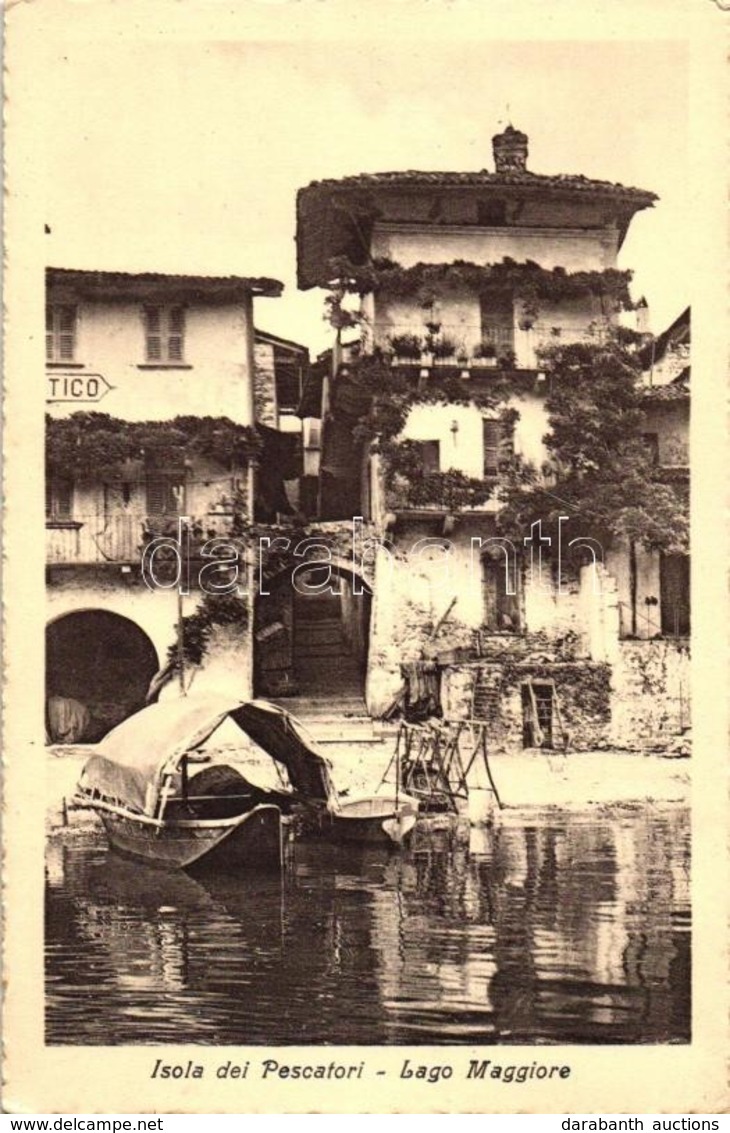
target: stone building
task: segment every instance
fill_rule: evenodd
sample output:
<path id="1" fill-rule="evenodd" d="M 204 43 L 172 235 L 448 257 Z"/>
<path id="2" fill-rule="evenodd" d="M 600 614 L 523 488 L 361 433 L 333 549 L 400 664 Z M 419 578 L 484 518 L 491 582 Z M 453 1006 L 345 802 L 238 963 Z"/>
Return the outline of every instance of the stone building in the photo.
<path id="1" fill-rule="evenodd" d="M 573 745 L 652 743 L 687 727 L 688 559 L 664 560 L 658 552 L 614 542 L 605 554 L 585 556 L 563 578 L 555 547 L 581 544 L 580 519 L 567 515 L 564 529 L 550 531 L 550 569 L 535 575 L 526 549 L 513 559 L 498 537 L 502 470 L 515 456 L 539 472 L 547 468 L 548 387 L 542 351 L 549 346 L 608 341 L 633 305 L 616 260 L 633 216 L 656 202 L 653 193 L 578 175 L 540 175 L 527 169 L 528 137 L 511 126 L 493 138 L 494 171 L 365 174 L 313 183 L 300 191 L 296 207 L 299 287 L 324 287 L 335 336 L 329 371 L 305 397 L 309 415 L 321 395 L 320 422 L 309 422 L 318 470 L 317 499 L 310 498 L 309 519 L 344 545 L 343 525 L 360 516 L 368 563 L 358 550 L 332 556 L 337 585 L 298 602 L 306 628 L 323 621 L 322 641 L 351 640 L 358 665 L 333 690 L 344 698 L 364 698 L 368 714 L 379 717 L 399 701 L 406 664 L 417 683 L 419 671 L 436 673 L 444 715 L 486 718 L 503 746 L 559 746 L 569 733 Z M 679 479 L 686 476 L 688 409 L 685 379 L 670 380 L 660 366 L 676 329 L 656 341 L 646 380 L 646 442 Z M 303 656 L 310 695 L 332 695 L 331 667 Z M 389 419 L 387 389 L 395 390 L 408 411 Z M 646 312 L 641 310 L 636 328 L 645 329 Z"/>
<path id="2" fill-rule="evenodd" d="M 143 705 L 153 679 L 165 666 L 179 618 L 191 616 L 201 603 L 200 578 L 194 573 L 179 609 L 176 589 L 163 569 L 160 587 L 146 582 L 141 569 L 142 551 L 155 538 L 176 536 L 180 516 L 190 517 L 194 543 L 230 533 L 238 508 L 265 523 L 296 512 L 301 423 L 294 413 L 309 366 L 306 348 L 254 329 L 253 308 L 255 298 L 279 296 L 282 284 L 268 278 L 179 276 L 53 269 L 47 271 L 46 319 L 47 445 L 46 524 L 47 598 L 47 722 L 52 739 L 98 739 L 114 724 Z M 219 688 L 225 684 L 245 696 L 253 692 L 253 649 L 250 617 L 246 625 L 212 628 L 208 662 L 196 677 Z"/>

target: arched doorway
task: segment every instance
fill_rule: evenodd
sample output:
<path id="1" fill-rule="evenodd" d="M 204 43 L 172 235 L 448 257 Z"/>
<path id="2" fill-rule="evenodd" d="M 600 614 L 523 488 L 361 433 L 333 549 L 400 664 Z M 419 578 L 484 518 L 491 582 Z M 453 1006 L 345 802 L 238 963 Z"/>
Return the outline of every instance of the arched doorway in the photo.
<path id="1" fill-rule="evenodd" d="M 257 695 L 313 701 L 326 701 L 334 709 L 363 707 L 368 656 L 372 594 L 367 586 L 345 569 L 298 566 L 294 581 L 289 570 L 269 584 L 269 593 L 258 597 L 256 610 L 255 687 Z"/>
<path id="2" fill-rule="evenodd" d="M 156 650 L 147 635 L 131 620 L 109 611 L 94 609 L 74 612 L 62 616 L 49 624 L 46 631 L 46 715 L 50 742 L 97 742 L 114 726 L 143 707 L 150 681 L 159 668 Z"/>

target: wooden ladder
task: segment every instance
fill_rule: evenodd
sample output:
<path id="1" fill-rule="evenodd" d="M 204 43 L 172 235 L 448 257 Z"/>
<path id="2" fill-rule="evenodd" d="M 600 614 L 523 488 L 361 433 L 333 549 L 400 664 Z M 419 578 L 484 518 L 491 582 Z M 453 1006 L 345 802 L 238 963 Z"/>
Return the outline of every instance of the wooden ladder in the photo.
<path id="1" fill-rule="evenodd" d="M 551 693 L 550 701 L 553 719 L 558 725 L 561 737 L 563 754 L 567 753 L 570 741 L 570 735 L 565 727 L 556 686 L 553 679 L 539 680 L 540 685 L 548 687 Z M 534 683 L 531 677 L 526 682 L 529 694 L 531 714 L 532 737 L 534 746 L 542 748 L 545 741 L 545 736 L 540 721 Z"/>

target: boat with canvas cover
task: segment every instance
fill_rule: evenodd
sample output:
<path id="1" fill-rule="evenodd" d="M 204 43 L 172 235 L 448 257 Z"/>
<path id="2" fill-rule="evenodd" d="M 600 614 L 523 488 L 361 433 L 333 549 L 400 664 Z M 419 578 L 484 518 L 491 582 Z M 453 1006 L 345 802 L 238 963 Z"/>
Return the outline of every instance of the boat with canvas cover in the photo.
<path id="1" fill-rule="evenodd" d="M 191 695 L 146 707 L 109 732 L 82 770 L 74 803 L 98 812 L 113 850 L 161 867 L 188 869 L 202 864 L 224 868 L 282 864 L 282 812 L 298 801 L 326 809 L 336 804 L 327 760 L 316 751 L 296 719 L 267 701 L 244 702 L 219 696 Z M 244 748 L 240 759 L 204 748 L 221 726 L 230 721 L 237 729 Z M 252 746 L 269 757 L 264 763 L 251 757 Z"/>

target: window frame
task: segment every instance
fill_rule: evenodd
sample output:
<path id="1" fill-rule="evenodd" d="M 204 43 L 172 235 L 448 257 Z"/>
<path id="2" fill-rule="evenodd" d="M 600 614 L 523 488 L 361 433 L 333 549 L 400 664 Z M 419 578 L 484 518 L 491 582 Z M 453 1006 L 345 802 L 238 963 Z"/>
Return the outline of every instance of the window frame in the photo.
<path id="1" fill-rule="evenodd" d="M 420 448 L 421 465 L 424 475 L 435 475 L 441 472 L 441 443 L 439 439 L 429 439 L 416 441 Z"/>
<path id="2" fill-rule="evenodd" d="M 659 608 L 661 631 L 662 637 L 677 638 L 687 638 L 691 636 L 692 615 L 691 602 L 691 558 L 689 554 L 674 554 L 659 552 Z"/>
<path id="3" fill-rule="evenodd" d="M 483 606 L 482 632 L 486 634 L 503 634 L 520 635 L 523 631 L 524 619 L 522 601 L 523 590 L 520 564 L 501 557 L 493 558 L 488 552 L 482 554 L 480 561 L 482 608 Z M 514 583 L 515 593 L 510 595 L 506 593 L 506 588 L 500 589 L 500 580 L 503 584 L 512 566 L 514 567 Z M 512 627 L 498 624 L 505 615 L 513 619 Z"/>
<path id="4" fill-rule="evenodd" d="M 141 312 L 144 336 L 144 365 L 152 367 L 186 367 L 185 346 L 187 323 L 187 308 L 183 303 L 167 304 L 150 302 L 143 304 Z M 158 345 L 153 348 L 150 344 L 156 341 Z"/>
<path id="5" fill-rule="evenodd" d="M 47 526 L 64 526 L 74 523 L 74 484 L 72 478 L 60 477 L 47 477 L 45 485 L 45 521 Z"/>
<path id="6" fill-rule="evenodd" d="M 78 323 L 78 309 L 76 304 L 56 302 L 46 302 L 45 308 L 46 330 L 46 363 L 74 363 L 77 355 Z M 63 347 L 63 338 L 70 338 L 70 346 L 66 352 Z M 62 324 L 64 317 L 68 318 L 70 326 Z"/>
<path id="7" fill-rule="evenodd" d="M 187 488 L 185 477 L 174 473 L 150 469 L 145 472 L 144 488 L 145 492 L 145 513 L 148 519 L 153 518 L 167 520 L 175 519 L 185 514 Z M 153 509 L 150 505 L 150 494 L 156 490 L 164 497 L 162 509 Z"/>
<path id="8" fill-rule="evenodd" d="M 515 350 L 515 296 L 510 292 L 495 291 L 480 296 L 480 332 L 482 342 L 490 342 L 495 346 L 496 356 Z"/>
<path id="9" fill-rule="evenodd" d="M 498 479 L 503 469 L 504 464 L 514 455 L 515 447 L 515 432 L 513 424 L 509 424 L 499 417 L 482 416 L 482 475 L 485 480 L 494 481 Z M 488 429 L 493 429 L 495 436 L 492 443 L 487 444 L 487 435 Z M 488 466 L 487 460 L 489 453 L 494 454 L 494 461 Z"/>

